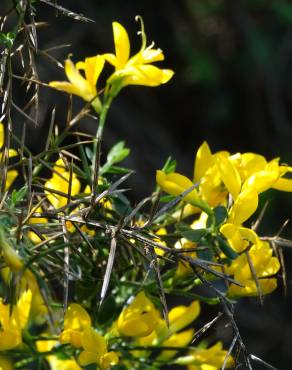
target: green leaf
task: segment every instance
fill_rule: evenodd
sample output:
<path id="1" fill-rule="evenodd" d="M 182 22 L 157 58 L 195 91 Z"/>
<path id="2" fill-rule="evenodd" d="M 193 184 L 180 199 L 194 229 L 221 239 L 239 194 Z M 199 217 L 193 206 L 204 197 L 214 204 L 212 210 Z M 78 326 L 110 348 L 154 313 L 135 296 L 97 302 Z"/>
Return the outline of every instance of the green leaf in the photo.
<path id="1" fill-rule="evenodd" d="M 125 147 L 125 143 L 124 141 L 120 141 L 112 148 L 108 154 L 107 158 L 107 162 L 113 164 L 120 162 L 128 156 L 130 152 L 130 149 L 126 148 Z"/>
<path id="2" fill-rule="evenodd" d="M 166 161 L 162 169 L 163 172 L 167 174 L 175 172 L 176 168 L 176 164 L 177 164 L 175 160 L 170 156 Z"/>
<path id="3" fill-rule="evenodd" d="M 198 250 L 197 252 L 197 256 L 201 259 L 207 261 L 212 261 L 214 257 L 214 255 L 213 251 L 209 248 L 207 250 L 207 246 L 206 244 L 206 249 L 204 250 Z"/>
<path id="4" fill-rule="evenodd" d="M 120 162 L 126 158 L 129 154 L 130 153 L 130 149 L 129 148 L 125 148 L 125 141 L 121 141 L 112 147 L 107 156 L 107 162 L 102 166 L 100 170 L 100 174 L 104 174 L 106 172 L 110 171 L 111 167 L 115 164 Z"/>
<path id="5" fill-rule="evenodd" d="M 91 162 L 93 157 L 93 152 L 87 145 L 85 148 L 85 152 L 87 157 Z"/>
<path id="6" fill-rule="evenodd" d="M 17 205 L 17 203 L 21 202 L 25 196 L 27 192 L 28 187 L 26 185 L 24 186 L 18 190 L 13 189 L 11 196 L 11 205 L 13 206 Z"/>
<path id="7" fill-rule="evenodd" d="M 193 242 L 198 242 L 209 232 L 205 229 L 193 229 L 188 226 L 189 225 L 183 224 L 179 224 L 178 223 L 177 228 L 186 239 Z"/>
<path id="8" fill-rule="evenodd" d="M 229 245 L 221 236 L 216 236 L 217 244 L 220 249 L 225 255 L 227 257 L 233 260 L 237 258 L 238 256 L 238 255 Z"/>
<path id="9" fill-rule="evenodd" d="M 177 197 L 170 195 L 165 195 L 160 198 L 160 202 L 167 203 L 175 199 Z"/>
<path id="10" fill-rule="evenodd" d="M 7 34 L 3 33 L 0 33 L 0 44 L 2 44 L 6 47 L 11 48 L 13 45 L 14 40 L 16 36 L 17 35 L 13 32 L 8 32 Z"/>
<path id="11" fill-rule="evenodd" d="M 226 207 L 222 206 L 218 206 L 213 210 L 214 214 L 215 222 L 215 226 L 220 226 L 226 219 L 228 215 L 228 211 L 227 211 Z"/>

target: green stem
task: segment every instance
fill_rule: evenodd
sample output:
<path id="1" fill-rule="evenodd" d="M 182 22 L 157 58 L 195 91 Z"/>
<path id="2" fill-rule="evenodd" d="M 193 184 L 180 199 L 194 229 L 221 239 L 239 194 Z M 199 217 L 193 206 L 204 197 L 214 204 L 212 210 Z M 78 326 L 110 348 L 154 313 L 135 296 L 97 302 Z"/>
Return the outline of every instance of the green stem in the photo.
<path id="1" fill-rule="evenodd" d="M 113 99 L 113 95 L 108 95 L 105 99 L 103 106 L 102 104 L 102 109 L 100 113 L 99 124 L 98 129 L 96 133 L 96 138 L 94 142 L 93 150 L 92 167 L 92 173 L 94 177 L 94 175 L 95 163 L 97 159 L 96 156 L 97 158 L 98 143 L 102 140 L 103 132 L 105 125 L 106 120 L 108 111 L 111 105 Z"/>

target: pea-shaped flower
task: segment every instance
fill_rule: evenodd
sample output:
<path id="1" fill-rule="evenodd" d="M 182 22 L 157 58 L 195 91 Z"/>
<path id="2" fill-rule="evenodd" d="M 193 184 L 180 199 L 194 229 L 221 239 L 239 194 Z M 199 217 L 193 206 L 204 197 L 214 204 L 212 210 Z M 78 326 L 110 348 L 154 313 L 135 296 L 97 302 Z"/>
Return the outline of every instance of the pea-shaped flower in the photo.
<path id="1" fill-rule="evenodd" d="M 60 336 L 60 342 L 63 344 L 70 343 L 74 347 L 78 348 L 82 346 L 81 342 L 84 330 L 88 329 L 91 325 L 91 321 L 90 317 L 86 311 L 83 307 L 78 304 L 73 303 L 69 305 L 64 318 L 64 329 Z"/>
<path id="2" fill-rule="evenodd" d="M 146 296 L 144 292 L 140 292 L 126 308 L 124 308 L 119 317 L 117 323 L 117 329 L 120 335 L 128 336 L 133 337 L 144 337 L 150 334 L 154 330 L 159 319 L 159 314 L 155 308 L 153 304 Z"/>
<path id="3" fill-rule="evenodd" d="M 101 335 L 91 327 L 86 329 L 82 338 L 81 343 L 84 350 L 80 353 L 79 358 L 79 362 L 82 366 L 86 366 L 95 363 L 98 365 L 98 369 L 105 370 L 109 369 L 112 366 L 116 365 L 119 361 L 117 353 L 113 351 L 107 351 L 107 343 L 103 336 Z"/>

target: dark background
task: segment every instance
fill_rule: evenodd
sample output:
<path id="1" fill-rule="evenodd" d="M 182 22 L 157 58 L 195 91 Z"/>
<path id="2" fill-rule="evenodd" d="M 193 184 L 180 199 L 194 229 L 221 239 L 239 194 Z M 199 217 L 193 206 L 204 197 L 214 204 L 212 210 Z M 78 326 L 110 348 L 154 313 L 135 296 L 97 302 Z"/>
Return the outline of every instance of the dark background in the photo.
<path id="1" fill-rule="evenodd" d="M 161 66 L 175 70 L 175 77 L 166 85 L 155 88 L 134 86 L 125 88 L 114 102 L 110 111 L 105 132 L 104 152 L 122 138 L 131 149 L 131 155 L 125 164 L 137 171 L 131 180 L 132 196 L 137 201 L 151 192 L 155 183 L 155 170 L 161 167 L 170 154 L 177 160 L 179 172 L 192 176 L 194 154 L 203 140 L 207 140 L 213 151 L 226 150 L 233 152 L 253 151 L 264 155 L 269 159 L 280 156 L 283 162 L 292 164 L 291 138 L 292 134 L 292 2 L 276 0 L 182 0 L 178 1 L 162 0 L 119 1 L 107 0 L 58 0 L 60 4 L 93 19 L 96 23 L 81 23 L 65 17 L 43 4 L 36 2 L 37 20 L 48 21 L 49 25 L 39 30 L 39 45 L 42 50 L 60 44 L 72 44 L 67 48 L 55 50 L 52 55 L 62 62 L 70 52 L 74 61 L 100 53 L 113 51 L 113 44 L 111 22 L 117 19 L 129 32 L 133 54 L 140 49 L 140 38 L 135 34 L 140 28 L 133 18 L 138 14 L 143 16 L 149 43 L 154 39 L 156 46 L 163 49 L 166 57 Z M 237 317 L 243 338 L 251 352 L 281 369 L 292 369 L 292 292 L 291 277 L 292 255 L 290 250 L 285 250 L 287 275 L 288 294 L 285 299 L 281 282 L 277 291 L 266 298 L 263 308 L 256 299 L 244 299 L 237 306 Z M 41 113 L 38 131 L 32 125 L 29 129 L 29 143 L 34 152 L 40 151 L 45 142 L 44 132 L 48 127 L 50 113 L 57 100 L 57 120 L 63 125 L 68 98 L 63 94 L 42 88 Z M 271 201 L 260 232 L 266 235 L 273 235 L 290 215 L 292 208 L 292 194 L 270 192 L 267 196 Z M 65 80 L 63 71 L 40 55 L 37 59 L 41 81 Z M 86 118 L 77 128 L 93 133 L 96 129 L 96 122 Z M 292 228 L 288 225 L 282 236 L 292 238 Z M 74 101 L 76 112 L 83 104 L 77 97 Z M 222 336 L 225 327 L 218 325 L 218 337 Z M 8 6 L 9 0 L 1 0 L 0 8 Z M 15 115 L 16 126 L 24 120 Z M 23 97 L 19 94 L 20 103 Z"/>

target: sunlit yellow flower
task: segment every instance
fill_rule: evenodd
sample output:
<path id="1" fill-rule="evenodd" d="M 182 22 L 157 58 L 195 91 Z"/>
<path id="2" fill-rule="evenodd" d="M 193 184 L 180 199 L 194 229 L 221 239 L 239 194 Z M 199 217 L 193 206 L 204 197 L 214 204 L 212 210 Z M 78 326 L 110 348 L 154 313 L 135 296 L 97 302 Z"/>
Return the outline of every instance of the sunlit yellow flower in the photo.
<path id="1" fill-rule="evenodd" d="M 46 356 L 46 360 L 47 360 L 52 370 L 81 370 L 81 368 L 74 359 L 60 358 L 53 354 Z M 58 342 L 54 340 L 40 340 L 36 342 L 38 352 L 47 352 L 51 351 L 54 347 L 58 345 Z"/>
<path id="2" fill-rule="evenodd" d="M 291 173 L 292 171 L 291 167 L 279 164 L 279 158 L 275 158 L 269 162 L 261 155 L 253 153 L 238 153 L 229 157 L 230 161 L 234 164 L 237 170 L 240 175 L 243 186 L 242 187 L 243 190 L 248 187 L 252 187 L 259 193 L 260 193 L 272 188 L 282 191 L 292 191 L 292 180 L 284 177 L 287 173 Z"/>
<path id="3" fill-rule="evenodd" d="M 278 180 L 272 185 L 272 188 L 282 191 L 291 192 L 292 190 L 292 179 L 290 178 L 284 178 L 285 174 L 290 173 L 292 173 L 292 167 L 282 165 L 281 167 L 280 165 L 280 176 Z"/>
<path id="4" fill-rule="evenodd" d="M 234 276 L 235 280 L 241 283 L 245 287 L 241 287 L 231 284 L 228 290 L 228 294 L 233 297 L 240 296 L 238 297 L 247 296 L 254 296 L 259 294 L 256 282 L 251 269 L 253 269 L 256 275 L 262 294 L 268 294 L 277 288 L 277 279 L 273 277 L 280 269 L 280 264 L 278 258 L 273 256 L 273 251 L 268 242 L 259 241 L 249 249 L 249 254 L 252 265 L 250 268 L 246 254 L 241 255 L 232 262 L 231 266 L 227 268 L 226 272 Z"/>
<path id="5" fill-rule="evenodd" d="M 162 343 L 162 346 L 169 347 L 179 347 L 183 348 L 188 345 L 191 341 L 194 335 L 194 331 L 193 329 L 189 329 L 172 335 L 166 340 Z M 176 350 L 163 350 L 157 359 L 160 360 L 166 360 L 171 358 L 175 356 L 178 351 Z"/>
<path id="6" fill-rule="evenodd" d="M 16 170 L 11 170 L 7 171 L 6 185 L 6 189 L 8 189 L 17 177 L 18 173 Z M 5 142 L 4 136 L 5 138 L 5 133 L 4 126 L 2 122 L 0 122 L 0 151 L 1 151 L 4 145 L 4 140 Z M 9 158 L 14 157 L 18 155 L 17 151 L 13 149 L 9 149 L 8 154 L 8 156 Z M 0 160 L 2 159 L 3 153 L 0 153 Z"/>
<path id="7" fill-rule="evenodd" d="M 61 193 L 68 194 L 69 189 L 70 171 L 67 171 L 63 159 L 59 158 L 56 162 L 54 166 L 54 171 L 52 176 L 45 184 L 46 188 L 61 192 Z M 66 205 L 67 201 L 67 197 L 60 195 L 56 193 L 45 190 L 45 192 L 50 203 L 52 204 L 55 209 L 60 208 Z M 77 177 L 73 171 L 72 175 L 71 196 L 77 195 L 80 191 L 81 184 Z"/>
<path id="8" fill-rule="evenodd" d="M 200 312 L 200 305 L 198 301 L 194 301 L 188 306 L 181 305 L 173 308 L 169 311 L 169 327 L 167 327 L 165 320 L 162 318 L 160 312 L 156 324 L 155 329 L 147 336 L 136 338 L 136 344 L 143 347 L 153 346 L 185 347 L 191 340 L 194 333 L 193 329 L 186 330 L 181 332 L 180 331 L 192 323 L 198 316 Z M 164 360 L 172 357 L 176 354 L 176 350 L 165 350 L 160 354 L 159 358 Z M 144 351 L 132 351 L 133 355 L 137 357 L 148 354 Z"/>
<path id="9" fill-rule="evenodd" d="M 241 192 L 235 201 L 229 213 L 229 217 L 227 223 L 221 226 L 220 231 L 227 239 L 229 244 L 235 251 L 239 253 L 243 251 L 251 244 L 255 244 L 258 238 L 255 232 L 251 229 L 241 226 L 256 210 L 258 205 L 258 197 L 257 192 L 252 189 L 254 188 L 248 188 Z"/>
<path id="10" fill-rule="evenodd" d="M 175 274 L 177 277 L 181 277 L 186 276 L 184 275 L 194 272 L 188 262 L 183 261 L 178 261 L 178 266 L 176 270 L 176 274 Z M 207 213 L 202 212 L 199 218 L 192 222 L 191 227 L 194 230 L 206 228 L 206 224 L 208 217 Z M 175 243 L 175 248 L 178 249 L 192 249 L 196 247 L 197 243 L 189 241 L 183 237 Z M 186 252 L 185 254 L 190 257 L 195 258 L 196 258 L 197 255 L 195 251 L 191 252 Z"/>
<path id="11" fill-rule="evenodd" d="M 97 96 L 98 94 L 96 86 L 99 77 L 104 65 L 104 58 L 98 54 L 97 56 L 86 58 L 85 61 L 78 62 L 76 65 L 68 58 L 65 62 L 65 72 L 69 82 L 63 81 L 53 81 L 49 83 L 50 86 L 59 90 L 72 94 L 79 96 L 86 101 L 91 103 L 95 110 L 98 112 L 101 110 L 101 102 Z M 85 77 L 80 73 L 80 69 L 84 71 Z"/>
<path id="12" fill-rule="evenodd" d="M 113 351 L 107 352 L 107 343 L 103 336 L 90 327 L 85 330 L 81 340 L 81 343 L 84 350 L 80 354 L 78 359 L 80 364 L 84 366 L 95 363 L 98 364 L 100 369 L 105 370 L 109 369 L 112 366 L 116 365 L 119 361 L 117 353 Z"/>
<path id="13" fill-rule="evenodd" d="M 229 159 L 229 158 L 224 155 L 218 155 L 216 159 L 216 163 L 220 173 L 221 179 L 230 194 L 232 195 L 233 199 L 236 199 L 239 194 L 241 190 L 241 179 L 239 174 L 236 168 Z"/>
<path id="14" fill-rule="evenodd" d="M 117 90 L 126 85 L 134 85 L 157 86 L 165 83 L 170 80 L 174 73 L 172 70 L 166 69 L 160 69 L 150 63 L 164 60 L 164 56 L 161 49 L 153 49 L 154 43 L 146 47 L 146 36 L 143 27 L 143 22 L 141 31 L 142 41 L 142 45 L 140 51 L 132 57 L 130 59 L 130 44 L 127 32 L 121 24 L 117 22 L 112 22 L 115 48 L 115 54 L 104 54 L 104 58 L 115 67 L 115 71 L 109 79 L 107 83 L 119 85 L 118 86 Z"/>
<path id="15" fill-rule="evenodd" d="M 0 250 L 2 251 L 2 255 L 7 266 L 1 269 L 1 274 L 7 284 L 10 278 L 11 272 L 20 272 L 21 278 L 19 281 L 19 287 L 21 292 L 25 292 L 29 288 L 32 293 L 31 311 L 35 314 L 43 314 L 47 313 L 47 308 L 41 295 L 37 281 L 35 277 L 31 271 L 27 269 L 23 270 L 24 268 L 24 262 L 20 255 L 17 253 L 8 240 L 6 240 L 3 229 L 0 228 Z"/>
<path id="16" fill-rule="evenodd" d="M 158 321 L 159 314 L 153 304 L 146 296 L 144 292 L 140 292 L 127 307 L 123 309 L 123 310 L 119 316 L 117 323 L 117 329 L 120 334 L 121 335 L 133 337 L 144 337 L 150 334 L 154 329 Z"/>
<path id="17" fill-rule="evenodd" d="M 17 347 L 22 341 L 22 331 L 27 324 L 29 317 L 30 309 L 31 305 L 32 293 L 29 289 L 28 291 L 23 292 L 21 296 L 16 305 L 11 308 L 10 305 L 4 304 L 2 298 L 0 298 L 0 323 L 1 327 L 0 334 L 0 350 L 2 351 L 11 349 Z"/>
<path id="18" fill-rule="evenodd" d="M 190 351 L 188 355 L 180 357 L 175 361 L 176 364 L 187 365 L 187 370 L 220 370 L 225 360 L 227 354 L 227 350 L 223 350 L 222 342 L 218 342 L 210 348 L 203 348 L 197 347 Z M 230 368 L 234 366 L 234 360 L 230 355 L 228 359 L 227 358 L 226 368 Z"/>
<path id="19" fill-rule="evenodd" d="M 186 327 L 198 317 L 200 312 L 200 305 L 198 301 L 193 301 L 189 306 L 185 306 L 183 305 L 177 306 L 170 310 L 169 315 L 169 329 L 171 333 L 175 333 Z"/>
<path id="20" fill-rule="evenodd" d="M 166 228 L 162 227 L 163 228 L 158 229 L 155 234 L 159 236 L 167 235 L 167 231 Z M 165 253 L 165 251 L 159 248 L 154 248 L 156 254 L 160 256 L 163 256 Z M 153 240 L 163 246 L 166 246 L 166 244 L 165 242 L 160 240 L 160 238 L 155 239 Z"/>
<path id="21" fill-rule="evenodd" d="M 69 343 L 75 348 L 81 347 L 81 342 L 84 331 L 91 327 L 91 319 L 86 310 L 82 308 L 79 304 L 73 303 L 69 305 L 69 306 L 65 314 L 64 321 L 64 329 L 60 335 L 60 342 L 63 344 Z"/>
<path id="22" fill-rule="evenodd" d="M 0 370 L 14 370 L 14 368 L 11 360 L 8 358 L 4 356 L 0 356 Z"/>
<path id="23" fill-rule="evenodd" d="M 48 219 L 44 217 L 31 217 L 29 220 L 29 224 L 44 224 L 48 223 Z M 29 239 L 35 244 L 37 244 L 41 242 L 42 240 L 35 232 L 31 231 L 29 231 L 28 234 Z M 43 213 L 43 211 L 41 207 L 39 205 L 34 211 L 33 209 L 34 213 Z"/>

